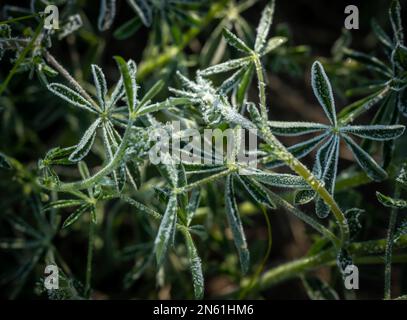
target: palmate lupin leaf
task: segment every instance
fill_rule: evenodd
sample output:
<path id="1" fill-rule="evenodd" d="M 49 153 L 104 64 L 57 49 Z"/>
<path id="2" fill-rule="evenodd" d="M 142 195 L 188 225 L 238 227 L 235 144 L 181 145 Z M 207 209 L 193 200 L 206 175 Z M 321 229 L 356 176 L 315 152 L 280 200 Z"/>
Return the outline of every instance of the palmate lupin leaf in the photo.
<path id="1" fill-rule="evenodd" d="M 100 3 L 100 7 L 98 21 L 98 28 L 100 31 L 104 31 L 109 29 L 112 25 L 114 21 L 116 13 L 116 0 L 101 0 Z"/>
<path id="2" fill-rule="evenodd" d="M 247 244 L 240 216 L 235 198 L 235 194 L 234 190 L 233 179 L 231 175 L 226 178 L 225 189 L 225 208 L 227 217 L 232 233 L 234 240 L 235 245 L 237 249 L 239 255 L 242 272 L 245 273 L 248 271 L 250 260 L 250 255 Z"/>
<path id="3" fill-rule="evenodd" d="M 277 135 L 288 136 L 295 136 L 318 132 L 319 135 L 308 140 L 288 148 L 289 151 L 298 158 L 303 157 L 314 149 L 321 143 L 325 141 L 317 152 L 315 164 L 313 170 L 314 174 L 322 181 L 325 187 L 330 193 L 334 194 L 334 189 L 338 163 L 340 142 L 341 138 L 345 141 L 346 145 L 351 151 L 358 164 L 367 174 L 373 180 L 379 181 L 386 178 L 387 174 L 366 151 L 363 150 L 349 135 L 354 135 L 365 139 L 379 141 L 386 141 L 394 139 L 400 136 L 404 133 L 405 127 L 401 125 L 344 125 L 338 124 L 335 108 L 335 103 L 331 85 L 322 65 L 318 61 L 313 64 L 311 80 L 314 93 L 322 107 L 329 120 L 330 125 L 326 125 L 306 122 L 287 122 L 269 121 L 269 125 L 272 132 Z M 315 198 L 315 192 L 311 190 L 300 190 L 295 197 L 296 204 L 304 204 Z M 325 217 L 329 213 L 329 209 L 322 199 L 316 197 L 316 212 L 319 217 Z M 275 167 L 282 164 L 281 162 L 275 160 L 265 163 L 268 168 Z"/>

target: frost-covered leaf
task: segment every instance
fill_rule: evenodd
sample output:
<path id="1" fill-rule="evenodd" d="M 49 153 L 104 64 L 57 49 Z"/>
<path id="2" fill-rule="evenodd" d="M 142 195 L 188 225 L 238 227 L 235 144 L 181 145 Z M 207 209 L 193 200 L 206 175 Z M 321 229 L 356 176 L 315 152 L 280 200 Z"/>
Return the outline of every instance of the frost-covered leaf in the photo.
<path id="1" fill-rule="evenodd" d="M 405 126 L 401 125 L 368 125 L 364 126 L 349 126 L 341 127 L 340 130 L 341 132 L 350 133 L 360 137 L 373 140 L 382 141 L 394 139 L 400 136 L 404 133 Z"/>
<path id="2" fill-rule="evenodd" d="M 282 45 L 287 42 L 288 39 L 285 37 L 274 37 L 270 39 L 269 39 L 263 53 L 261 54 L 265 55 L 274 50 Z"/>
<path id="3" fill-rule="evenodd" d="M 298 205 L 301 205 L 306 204 L 310 202 L 315 198 L 316 194 L 314 190 L 300 190 L 295 194 L 294 203 Z"/>
<path id="4" fill-rule="evenodd" d="M 193 189 L 189 202 L 186 209 L 187 213 L 187 226 L 189 226 L 190 225 L 195 214 L 199 206 L 201 195 L 200 189 L 198 188 L 194 189 Z"/>
<path id="5" fill-rule="evenodd" d="M 264 9 L 258 26 L 256 32 L 257 30 L 257 33 L 255 43 L 255 48 L 254 46 L 255 52 L 256 52 L 261 54 L 266 46 L 266 42 L 267 38 L 273 19 L 274 12 L 275 6 L 275 0 L 271 0 L 268 4 Z"/>
<path id="6" fill-rule="evenodd" d="M 172 194 L 169 199 L 166 210 L 162 218 L 158 232 L 154 243 L 155 247 L 154 251 L 156 256 L 157 264 L 161 265 L 168 249 L 169 243 L 173 237 L 175 232 L 175 228 L 177 219 L 177 196 Z"/>
<path id="7" fill-rule="evenodd" d="M 122 192 L 126 183 L 126 167 L 127 166 L 123 165 L 113 172 L 113 174 L 117 191 L 120 193 Z"/>
<path id="8" fill-rule="evenodd" d="M 368 69 L 376 71 L 385 76 L 391 76 L 392 71 L 389 67 L 376 57 L 360 52 L 346 48 L 344 51 L 345 55 L 350 58 L 362 64 L 368 68 Z"/>
<path id="9" fill-rule="evenodd" d="M 56 95 L 75 106 L 79 107 L 94 113 L 98 112 L 93 108 L 92 104 L 83 97 L 80 94 L 64 85 L 57 83 L 52 83 L 48 85 L 48 89 Z"/>
<path id="10" fill-rule="evenodd" d="M 303 282 L 304 286 L 306 289 L 308 297 L 312 300 L 339 300 L 339 297 L 335 290 L 325 282 L 316 277 L 305 277 L 304 279 L 303 277 Z"/>
<path id="11" fill-rule="evenodd" d="M 188 257 L 192 276 L 194 291 L 194 295 L 196 299 L 202 299 L 204 292 L 204 279 L 202 269 L 202 263 L 190 233 L 187 231 L 184 232 L 185 237 L 186 245 L 188 253 Z"/>
<path id="12" fill-rule="evenodd" d="M 238 70 L 233 74 L 233 75 L 224 81 L 221 85 L 218 90 L 221 95 L 226 94 L 233 89 L 239 84 L 247 69 L 246 68 L 242 68 Z"/>
<path id="13" fill-rule="evenodd" d="M 371 156 L 354 142 L 349 136 L 343 135 L 343 137 L 348 147 L 349 147 L 358 163 L 370 178 L 376 181 L 380 181 L 386 179 L 387 175 L 386 171 L 381 168 Z"/>
<path id="14" fill-rule="evenodd" d="M 100 3 L 100 7 L 98 21 L 98 28 L 100 31 L 104 31 L 109 29 L 113 23 L 116 13 L 116 0 L 101 0 Z"/>
<path id="15" fill-rule="evenodd" d="M 92 64 L 91 66 L 93 77 L 94 82 L 96 87 L 97 96 L 101 109 L 104 110 L 106 109 L 105 100 L 105 98 L 107 94 L 107 86 L 105 76 L 102 70 L 98 65 Z"/>
<path id="16" fill-rule="evenodd" d="M 387 207 L 402 209 L 407 208 L 407 201 L 405 200 L 399 199 L 395 199 L 391 197 L 383 195 L 383 194 L 377 191 L 376 194 L 377 197 L 381 204 Z"/>
<path id="17" fill-rule="evenodd" d="M 276 187 L 287 188 L 303 188 L 308 186 L 307 182 L 301 177 L 296 175 L 281 173 L 266 173 L 262 174 L 258 174 L 251 176 L 255 179 L 261 182 L 270 186 Z"/>
<path id="18" fill-rule="evenodd" d="M 321 180 L 323 181 L 325 189 L 333 196 L 336 178 L 339 154 L 339 139 L 336 135 L 333 140 L 325 157 L 320 159 L 320 160 L 324 161 L 319 165 L 322 165 L 322 175 Z M 324 200 L 318 196 L 316 202 L 316 213 L 318 217 L 323 218 L 327 217 L 330 211 L 330 207 L 326 204 Z"/>
<path id="19" fill-rule="evenodd" d="M 405 162 L 402 167 L 399 174 L 396 179 L 396 181 L 402 185 L 402 186 L 407 187 L 407 162 Z"/>
<path id="20" fill-rule="evenodd" d="M 114 56 L 120 70 L 122 77 L 128 105 L 129 111 L 131 114 L 136 109 L 137 95 L 137 91 L 136 76 L 135 71 L 137 70 L 132 70 L 133 63 L 135 69 L 135 65 L 131 59 L 127 64 L 122 57 Z"/>
<path id="21" fill-rule="evenodd" d="M 239 255 L 242 272 L 245 273 L 248 271 L 250 260 L 250 255 L 247 244 L 240 216 L 235 198 L 235 195 L 233 183 L 233 179 L 231 175 L 226 177 L 225 192 L 225 208 L 229 224 L 232 231 L 233 236 L 235 245 L 237 249 Z"/>
<path id="22" fill-rule="evenodd" d="M 152 23 L 152 10 L 147 0 L 127 0 L 129 4 L 136 12 L 145 26 L 150 27 Z"/>
<path id="23" fill-rule="evenodd" d="M 57 200 L 49 203 L 43 207 L 43 210 L 46 211 L 53 209 L 57 209 L 75 206 L 77 206 L 85 203 L 84 202 L 83 200 L 78 200 L 70 199 L 68 200 Z"/>
<path id="24" fill-rule="evenodd" d="M 139 104 L 139 107 L 143 106 L 156 96 L 162 89 L 163 88 L 165 83 L 164 81 L 160 79 L 145 93 Z"/>
<path id="25" fill-rule="evenodd" d="M 311 82 L 314 93 L 332 125 L 336 126 L 337 121 L 336 118 L 336 114 L 335 105 L 332 88 L 329 80 L 322 65 L 319 61 L 315 61 L 312 66 L 311 75 Z"/>
<path id="26" fill-rule="evenodd" d="M 254 180 L 247 176 L 245 176 L 235 175 L 246 190 L 257 203 L 262 204 L 270 208 L 275 210 L 276 206 L 268 195 L 267 190 L 264 189 L 261 184 L 260 184 Z"/>
<path id="27" fill-rule="evenodd" d="M 393 31 L 394 37 L 396 42 L 403 43 L 404 39 L 403 29 L 401 17 L 401 8 L 400 4 L 398 0 L 393 0 L 390 7 L 389 11 L 389 15 L 391 24 Z"/>
<path id="28" fill-rule="evenodd" d="M 99 125 L 101 122 L 101 118 L 98 118 L 85 132 L 79 143 L 77 144 L 75 149 L 69 157 L 69 160 L 75 162 L 82 160 L 89 152 L 94 142 L 96 134 L 96 130 Z"/>
<path id="29" fill-rule="evenodd" d="M 274 135 L 289 136 L 296 136 L 327 130 L 331 127 L 326 125 L 317 123 L 309 122 L 297 122 L 275 121 L 268 121 L 269 126 Z"/>
<path id="30" fill-rule="evenodd" d="M 222 63 L 212 66 L 200 71 L 200 75 L 205 76 L 207 76 L 215 74 L 222 73 L 234 70 L 238 68 L 241 68 L 245 66 L 250 62 L 249 58 L 245 57 L 246 58 L 241 58 L 225 61 L 227 62 Z"/>
<path id="31" fill-rule="evenodd" d="M 62 226 L 62 228 L 66 228 L 68 227 L 78 220 L 86 211 L 90 209 L 90 205 L 89 204 L 85 204 L 81 206 L 71 214 L 68 217 L 64 222 Z"/>
<path id="32" fill-rule="evenodd" d="M 228 29 L 224 28 L 223 33 L 224 38 L 226 39 L 227 43 L 235 48 L 240 51 L 245 53 L 249 53 L 249 55 L 252 51 L 245 43 L 234 34 L 230 31 Z"/>

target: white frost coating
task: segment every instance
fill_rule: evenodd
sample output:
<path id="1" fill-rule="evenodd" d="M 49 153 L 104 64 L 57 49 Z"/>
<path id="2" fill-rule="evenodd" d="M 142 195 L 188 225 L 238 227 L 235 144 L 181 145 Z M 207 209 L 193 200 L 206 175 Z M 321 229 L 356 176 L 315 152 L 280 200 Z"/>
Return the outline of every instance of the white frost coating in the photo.
<path id="1" fill-rule="evenodd" d="M 264 49 L 266 44 L 266 40 L 272 23 L 275 5 L 275 1 L 271 0 L 271 1 L 265 8 L 262 13 L 262 15 L 261 19 L 257 28 L 257 34 L 255 44 L 255 50 L 257 53 L 261 53 Z"/>
<path id="2" fill-rule="evenodd" d="M 136 12 L 139 16 L 145 26 L 150 27 L 152 22 L 152 10 L 150 6 L 147 1 L 143 0 L 127 0 L 130 5 Z"/>
<path id="3" fill-rule="evenodd" d="M 97 96 L 101 110 L 106 110 L 105 99 L 107 92 L 107 86 L 105 76 L 102 70 L 98 65 L 92 64 L 91 66 L 94 83 L 96 88 Z"/>
<path id="4" fill-rule="evenodd" d="M 252 51 L 243 41 L 230 31 L 224 27 L 223 34 L 228 44 L 232 46 L 238 50 L 245 53 L 251 53 Z"/>
<path id="5" fill-rule="evenodd" d="M 209 67 L 206 69 L 199 71 L 199 74 L 203 76 L 207 76 L 215 74 L 227 72 L 235 69 L 240 68 L 248 64 L 251 61 L 247 57 L 243 58 L 235 59 Z"/>
<path id="6" fill-rule="evenodd" d="M 329 80 L 326 74 L 322 65 L 319 61 L 315 61 L 312 66 L 311 77 L 311 83 L 314 93 L 332 125 L 336 126 L 337 124 L 335 105 L 332 88 Z"/>
<path id="7" fill-rule="evenodd" d="M 94 121 L 94 122 L 85 132 L 79 143 L 78 143 L 76 148 L 69 157 L 69 160 L 74 161 L 79 161 L 85 157 L 89 152 L 94 141 L 96 133 L 96 130 L 102 120 L 99 118 Z"/>
<path id="8" fill-rule="evenodd" d="M 155 252 L 158 263 L 160 263 L 164 257 L 167 250 L 169 241 L 172 237 L 174 230 L 174 226 L 176 222 L 177 212 L 177 200 L 176 195 L 171 195 L 168 202 L 166 210 L 164 214 L 154 243 L 155 245 Z"/>
<path id="9" fill-rule="evenodd" d="M 52 83 L 48 85 L 48 89 L 53 93 L 71 104 L 89 111 L 94 113 L 98 112 L 93 108 L 92 104 L 83 97 L 80 94 L 64 85 L 57 83 Z"/>
<path id="10" fill-rule="evenodd" d="M 99 15 L 98 20 L 98 28 L 100 31 L 104 31 L 110 28 L 113 23 L 116 13 L 116 0 L 101 0 Z"/>
<path id="11" fill-rule="evenodd" d="M 358 126 L 347 126 L 340 128 L 341 133 L 342 132 L 350 133 L 363 138 L 380 141 L 384 141 L 394 139 L 400 136 L 404 133 L 405 126 L 401 125 L 367 125 L 365 126 L 362 125 Z"/>
<path id="12" fill-rule="evenodd" d="M 273 134 L 287 136 L 296 136 L 316 132 L 330 129 L 330 126 L 318 123 L 310 122 L 296 122 L 274 121 L 268 121 L 269 126 L 273 133 Z"/>

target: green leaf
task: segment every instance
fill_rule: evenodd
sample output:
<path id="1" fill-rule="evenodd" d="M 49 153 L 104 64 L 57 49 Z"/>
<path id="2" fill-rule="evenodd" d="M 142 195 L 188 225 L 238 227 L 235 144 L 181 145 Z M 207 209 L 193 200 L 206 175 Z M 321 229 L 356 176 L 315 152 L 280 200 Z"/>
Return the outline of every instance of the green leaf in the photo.
<path id="1" fill-rule="evenodd" d="M 254 72 L 254 66 L 253 64 L 249 64 L 249 66 L 244 70 L 246 70 L 238 86 L 236 94 L 236 97 L 238 105 L 242 105 L 246 97 L 249 88 L 251 83 Z"/>
<path id="2" fill-rule="evenodd" d="M 141 25 L 141 19 L 137 16 L 126 22 L 120 26 L 114 31 L 113 35 L 116 39 L 121 40 L 125 40 L 132 36 L 133 34 L 137 32 Z"/>
<path id="3" fill-rule="evenodd" d="M 220 95 L 226 95 L 226 94 L 237 86 L 243 77 L 246 72 L 246 68 L 242 68 L 238 70 L 233 74 L 233 75 L 225 80 L 220 86 L 218 90 Z"/>
<path id="4" fill-rule="evenodd" d="M 199 206 L 201 195 L 200 189 L 198 188 L 194 189 L 193 189 L 189 202 L 187 206 L 187 226 L 189 226 L 190 225 L 195 214 Z"/>
<path id="5" fill-rule="evenodd" d="M 377 22 L 375 19 L 372 19 L 371 23 L 372 29 L 381 43 L 389 49 L 393 47 L 391 38 L 389 37 Z"/>
<path id="6" fill-rule="evenodd" d="M 390 7 L 389 11 L 389 15 L 391 24 L 393 31 L 394 37 L 396 42 L 403 43 L 404 39 L 403 29 L 401 17 L 401 8 L 400 4 L 398 0 L 393 0 Z"/>
<path id="7" fill-rule="evenodd" d="M 245 273 L 248 271 L 250 260 L 250 255 L 247 244 L 243 228 L 235 198 L 235 195 L 232 177 L 230 174 L 226 179 L 225 190 L 225 206 L 227 217 L 233 236 L 235 245 L 237 249 L 239 255 L 242 272 Z"/>
<path id="8" fill-rule="evenodd" d="M 223 35 L 229 45 L 233 46 L 233 47 L 242 52 L 251 54 L 252 50 L 240 39 L 234 34 L 230 31 L 228 29 L 224 28 L 223 31 Z"/>
<path id="9" fill-rule="evenodd" d="M 351 239 L 354 239 L 362 228 L 362 226 L 360 222 L 360 215 L 366 211 L 357 208 L 353 208 L 348 210 L 344 213 L 348 223 L 349 227 L 350 235 Z"/>
<path id="10" fill-rule="evenodd" d="M 387 173 L 378 165 L 372 157 L 355 143 L 349 136 L 343 135 L 343 137 L 348 147 L 349 147 L 358 163 L 370 178 L 376 181 L 382 181 L 387 177 Z"/>
<path id="11" fill-rule="evenodd" d="M 141 20 L 145 26 L 150 27 L 152 23 L 152 10 L 150 6 L 146 0 L 127 0 L 129 4 L 135 11 L 139 16 Z"/>
<path id="12" fill-rule="evenodd" d="M 104 31 L 109 29 L 113 23 L 115 17 L 116 11 L 116 0 L 101 0 L 101 1 L 98 20 L 98 28 L 100 31 Z"/>
<path id="13" fill-rule="evenodd" d="M 295 194 L 294 203 L 297 205 L 301 205 L 306 204 L 313 200 L 315 198 L 316 194 L 314 190 L 300 190 Z"/>
<path id="14" fill-rule="evenodd" d="M 387 207 L 402 209 L 407 208 L 407 201 L 400 199 L 395 199 L 391 197 L 383 195 L 383 194 L 377 191 L 376 190 L 376 195 L 381 204 Z"/>
<path id="15" fill-rule="evenodd" d="M 100 106 L 102 110 L 105 110 L 106 108 L 105 98 L 107 94 L 107 86 L 105 76 L 102 70 L 98 65 L 92 64 L 91 66 L 93 77 L 94 82 L 96 87 L 97 96 L 99 103 Z"/>
<path id="16" fill-rule="evenodd" d="M 383 141 L 394 139 L 400 136 L 404 133 L 405 126 L 401 125 L 368 125 L 364 126 L 349 126 L 341 127 L 340 130 L 341 132 L 350 133 L 360 137 L 372 140 Z"/>
<path id="17" fill-rule="evenodd" d="M 308 186 L 307 182 L 301 177 L 296 175 L 280 173 L 265 173 L 263 174 L 258 174 L 251 176 L 255 179 L 264 184 L 275 187 L 288 188 L 303 188 Z"/>
<path id="18" fill-rule="evenodd" d="M 147 92 L 143 97 L 140 102 L 139 105 L 139 107 L 143 106 L 156 96 L 162 89 L 164 86 L 165 82 L 162 80 L 158 80 Z"/>
<path id="19" fill-rule="evenodd" d="M 268 195 L 267 190 L 264 189 L 261 184 L 247 176 L 243 176 L 235 174 L 235 175 L 246 190 L 257 203 L 262 204 L 270 208 L 275 210 L 276 206 Z"/>
<path id="20" fill-rule="evenodd" d="M 80 94 L 64 85 L 57 83 L 52 83 L 48 85 L 48 89 L 53 93 L 68 102 L 73 105 L 84 109 L 93 113 L 97 113 L 97 111 L 93 108 L 92 104 L 83 97 Z"/>
<path id="21" fill-rule="evenodd" d="M 11 169 L 12 167 L 6 155 L 0 152 L 0 168 L 7 169 Z"/>
<path id="22" fill-rule="evenodd" d="M 396 67 L 400 69 L 402 70 L 400 71 L 407 71 L 407 47 L 401 44 L 397 44 L 397 45 L 392 54 L 392 60 Z"/>
<path id="23" fill-rule="evenodd" d="M 162 218 L 158 232 L 154 243 L 155 247 L 154 251 L 156 256 L 157 265 L 161 265 L 168 249 L 169 242 L 173 237 L 175 232 L 175 228 L 177 219 L 177 199 L 176 195 L 172 194 L 169 199 L 166 210 Z"/>
<path id="24" fill-rule="evenodd" d="M 332 125 L 336 126 L 337 121 L 336 118 L 336 114 L 335 105 L 332 88 L 329 80 L 321 63 L 317 61 L 315 61 L 312 66 L 311 75 L 311 82 L 314 93 L 328 118 Z"/>
<path id="25" fill-rule="evenodd" d="M 378 72 L 383 75 L 387 77 L 391 77 L 392 71 L 389 67 L 377 58 L 373 56 L 346 48 L 345 50 L 344 48 L 344 54 L 348 57 L 362 64 L 367 67 L 367 68 Z"/>
<path id="26" fill-rule="evenodd" d="M 269 53 L 282 45 L 288 41 L 289 40 L 285 37 L 274 37 L 270 39 L 269 39 L 262 55 L 265 55 Z"/>
<path id="27" fill-rule="evenodd" d="M 407 234 L 407 219 L 404 219 L 404 221 L 402 221 L 400 226 L 399 226 L 395 232 L 394 237 L 394 242 L 397 242 L 402 236 Z"/>
<path id="28" fill-rule="evenodd" d="M 96 130 L 102 121 L 99 117 L 85 132 L 79 143 L 77 145 L 75 149 L 69 157 L 68 159 L 71 161 L 76 162 L 82 160 L 89 152 L 94 142 L 96 134 Z"/>
<path id="29" fill-rule="evenodd" d="M 137 109 L 137 114 L 138 116 L 145 115 L 149 113 L 156 112 L 165 109 L 169 109 L 169 108 L 181 105 L 190 104 L 190 100 L 185 98 L 174 98 L 170 97 L 164 101 L 146 105 L 142 106 L 141 107 Z"/>
<path id="30" fill-rule="evenodd" d="M 325 282 L 316 277 L 306 277 L 302 279 L 302 280 L 308 296 L 311 300 L 339 300 L 339 297 L 335 290 L 331 287 Z"/>
<path id="31" fill-rule="evenodd" d="M 45 211 L 48 211 L 52 209 L 57 209 L 75 206 L 78 206 L 84 204 L 84 201 L 82 200 L 75 200 L 71 199 L 69 200 L 57 200 L 49 203 L 43 207 L 44 212 Z"/>
<path id="32" fill-rule="evenodd" d="M 241 68 L 245 66 L 250 62 L 250 58 L 244 57 L 246 58 L 241 58 L 237 59 L 229 60 L 223 63 L 218 64 L 205 69 L 200 71 L 199 74 L 203 76 L 207 76 L 215 74 L 222 73 L 234 70 L 238 68 Z"/>
<path id="33" fill-rule="evenodd" d="M 129 66 L 132 61 L 130 59 L 127 64 L 122 57 L 116 56 L 114 58 L 117 63 L 122 76 L 123 81 L 126 94 L 129 111 L 129 113 L 133 113 L 136 108 L 137 87 L 136 80 L 135 69 L 132 73 Z"/>
<path id="34" fill-rule="evenodd" d="M 255 42 L 255 46 L 254 48 L 256 53 L 262 54 L 266 46 L 266 41 L 273 19 L 274 12 L 275 6 L 275 1 L 271 0 L 268 4 L 264 9 L 258 26 L 257 29 L 257 33 Z"/>
<path id="35" fill-rule="evenodd" d="M 204 279 L 202 269 L 202 263 L 190 233 L 186 230 L 184 233 L 188 255 L 189 263 L 192 276 L 194 290 L 194 294 L 196 299 L 202 299 L 204 292 Z"/>
<path id="36" fill-rule="evenodd" d="M 277 121 L 268 121 L 269 126 L 274 135 L 289 136 L 297 136 L 317 132 L 327 130 L 330 128 L 329 126 L 322 124 L 310 122 L 299 122 Z"/>
<path id="37" fill-rule="evenodd" d="M 85 204 L 81 206 L 71 214 L 68 217 L 64 222 L 62 226 L 62 228 L 66 228 L 68 227 L 78 220 L 82 215 L 84 213 L 88 210 L 90 209 L 91 205 L 87 204 Z"/>

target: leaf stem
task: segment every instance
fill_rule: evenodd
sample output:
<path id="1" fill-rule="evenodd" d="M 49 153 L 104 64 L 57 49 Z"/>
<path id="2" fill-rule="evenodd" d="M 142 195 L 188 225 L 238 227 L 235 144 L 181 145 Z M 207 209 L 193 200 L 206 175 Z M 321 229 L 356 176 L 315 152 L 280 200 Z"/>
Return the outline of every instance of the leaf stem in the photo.
<path id="1" fill-rule="evenodd" d="M 385 255 L 385 272 L 384 295 L 384 299 L 391 299 L 391 272 L 392 256 L 394 237 L 395 229 L 397 220 L 398 210 L 397 208 L 392 208 L 390 217 L 387 235 Z M 398 182 L 395 187 L 394 198 L 399 198 L 400 194 L 400 188 Z"/>
<path id="2" fill-rule="evenodd" d="M 85 296 L 88 300 L 90 298 L 91 290 L 91 279 L 92 273 L 93 251 L 94 247 L 95 231 L 95 223 L 90 218 L 89 227 L 88 245 L 87 260 L 86 272 L 85 287 Z"/>

